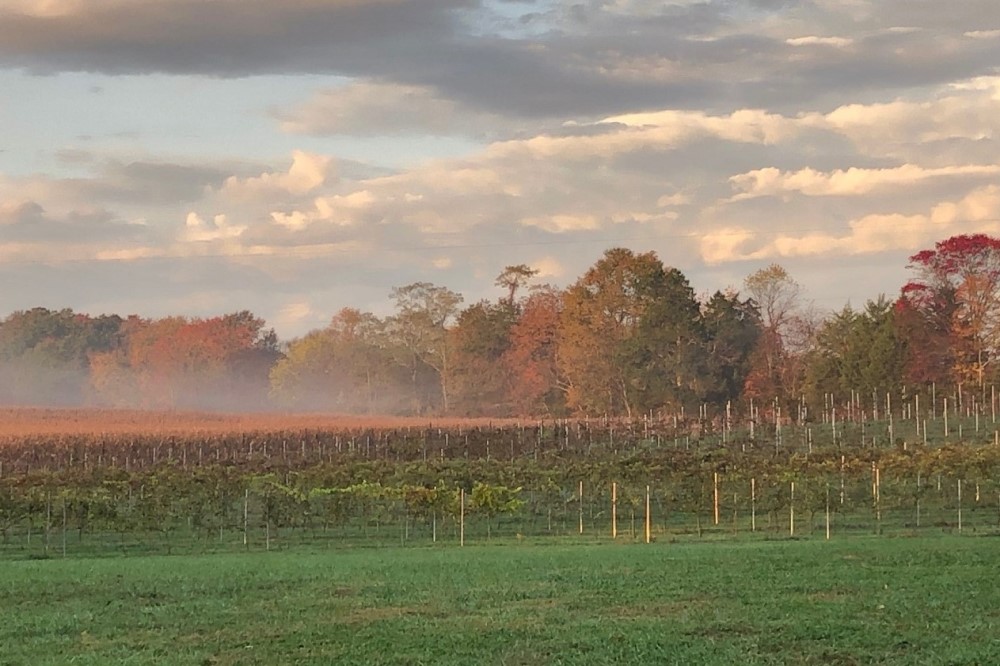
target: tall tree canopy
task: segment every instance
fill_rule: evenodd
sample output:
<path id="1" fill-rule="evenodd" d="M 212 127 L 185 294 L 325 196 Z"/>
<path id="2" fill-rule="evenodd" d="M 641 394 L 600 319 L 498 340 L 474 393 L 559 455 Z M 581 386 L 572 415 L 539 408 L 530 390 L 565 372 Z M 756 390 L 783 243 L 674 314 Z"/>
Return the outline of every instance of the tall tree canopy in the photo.
<path id="1" fill-rule="evenodd" d="M 934 248 L 919 252 L 910 258 L 910 266 L 916 277 L 904 287 L 902 296 L 907 306 L 921 313 L 924 326 L 947 330 L 951 342 L 953 373 L 955 381 L 974 382 L 984 388 L 987 375 L 1000 351 L 1000 240 L 983 234 L 953 236 L 937 243 Z"/>
<path id="2" fill-rule="evenodd" d="M 627 249 L 616 248 L 611 250 L 566 291 L 560 324 L 559 364 L 568 386 L 567 401 L 569 408 L 594 413 L 633 413 L 684 401 L 695 390 L 700 334 L 697 303 L 685 277 L 675 269 L 666 269 L 654 253 L 636 254 Z"/>
<path id="3" fill-rule="evenodd" d="M 800 372 L 799 359 L 794 352 L 801 351 L 809 335 L 808 319 L 804 317 L 801 308 L 801 287 L 781 265 L 773 264 L 755 272 L 745 279 L 744 286 L 760 312 L 762 328 L 754 353 L 745 389 L 749 396 L 768 400 L 776 398 L 786 402 L 796 397 L 797 381 Z"/>
<path id="4" fill-rule="evenodd" d="M 431 404 L 423 399 L 419 381 L 422 365 L 432 369 L 439 386 L 441 407 L 446 413 L 450 407 L 449 381 L 452 352 L 448 327 L 458 313 L 463 297 L 450 289 L 425 282 L 418 282 L 394 288 L 390 294 L 396 306 L 396 313 L 386 321 L 387 336 L 405 353 L 410 370 L 415 401 L 423 408 L 430 408 Z"/>

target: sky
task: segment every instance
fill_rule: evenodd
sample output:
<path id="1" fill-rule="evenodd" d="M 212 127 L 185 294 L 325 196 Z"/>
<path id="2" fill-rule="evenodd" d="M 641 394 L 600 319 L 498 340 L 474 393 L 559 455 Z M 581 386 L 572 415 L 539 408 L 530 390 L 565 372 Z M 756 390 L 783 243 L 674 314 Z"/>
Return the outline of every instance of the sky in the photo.
<path id="1" fill-rule="evenodd" d="M 0 315 L 37 306 L 116 314 L 211 316 L 246 309 L 264 317 L 286 339 L 323 326 L 346 305 L 388 315 L 391 288 L 423 280 L 462 292 L 467 303 L 502 295 L 492 282 L 505 265 L 524 263 L 536 268 L 542 282 L 568 286 L 613 245 L 657 253 L 664 263 L 682 270 L 698 294 L 740 287 L 745 276 L 774 262 L 786 267 L 818 310 L 834 310 L 898 291 L 907 278 L 907 257 L 953 234 L 1000 231 L 1000 2 L 984 0 L 429 0 L 0 0 Z"/>

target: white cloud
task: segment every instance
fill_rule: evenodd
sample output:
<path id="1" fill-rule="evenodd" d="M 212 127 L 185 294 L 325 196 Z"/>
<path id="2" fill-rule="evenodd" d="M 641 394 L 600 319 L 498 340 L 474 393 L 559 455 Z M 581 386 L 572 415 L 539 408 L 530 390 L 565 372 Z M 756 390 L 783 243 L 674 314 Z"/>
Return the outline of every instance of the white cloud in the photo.
<path id="1" fill-rule="evenodd" d="M 964 33 L 964 36 L 974 39 L 995 39 L 1000 38 L 1000 29 L 992 29 L 990 30 L 982 30 L 968 31 Z"/>
<path id="2" fill-rule="evenodd" d="M 292 162 L 287 172 L 266 172 L 256 177 L 242 179 L 234 176 L 226 180 L 220 191 L 223 196 L 234 198 L 267 197 L 279 192 L 295 195 L 307 194 L 326 184 L 331 172 L 332 158 L 303 151 L 297 150 L 292 153 Z"/>
<path id="3" fill-rule="evenodd" d="M 935 225 L 948 226 L 966 222 L 989 225 L 990 230 L 994 230 L 1000 227 L 1000 186 L 993 185 L 975 190 L 957 202 L 944 202 L 936 206 L 931 212 L 930 219 Z"/>
<path id="4" fill-rule="evenodd" d="M 973 190 L 959 200 L 939 202 L 925 214 L 876 213 L 864 215 L 849 222 L 844 232 L 808 232 L 797 235 L 785 232 L 769 234 L 746 227 L 729 227 L 706 233 L 700 240 L 700 254 L 706 263 L 713 264 L 737 261 L 808 257 L 869 254 L 897 250 L 913 251 L 956 233 L 1000 233 L 1000 186 L 991 185 Z"/>
<path id="5" fill-rule="evenodd" d="M 150 247 L 140 247 L 136 248 L 128 248 L 104 250 L 97 251 L 92 257 L 98 261 L 112 261 L 117 262 L 122 261 L 126 262 L 166 256 L 166 252 L 162 248 Z"/>
<path id="6" fill-rule="evenodd" d="M 577 231 L 585 231 L 598 229 L 600 225 L 599 219 L 592 215 L 554 214 L 556 215 L 526 217 L 521 220 L 521 224 L 525 226 L 534 227 L 553 233 L 559 234 Z"/>
<path id="7" fill-rule="evenodd" d="M 357 223 L 359 213 L 373 206 L 377 200 L 369 190 L 359 190 L 346 195 L 337 195 L 315 198 L 312 210 L 302 211 L 297 210 L 289 213 L 281 212 L 271 212 L 271 218 L 275 224 L 294 230 L 301 230 L 317 222 L 325 222 L 340 226 L 350 226 Z"/>
<path id="8" fill-rule="evenodd" d="M 657 199 L 656 205 L 660 207 L 667 207 L 688 205 L 692 202 L 692 198 L 690 194 L 683 192 L 678 192 L 670 195 L 664 195 Z"/>
<path id="9" fill-rule="evenodd" d="M 538 279 L 546 279 L 551 278 L 558 279 L 566 277 L 566 268 L 557 258 L 550 256 L 545 256 L 531 263 L 530 267 L 537 272 Z"/>
<path id="10" fill-rule="evenodd" d="M 287 303 L 279 309 L 276 315 L 268 322 L 279 330 L 300 330 L 319 321 L 323 317 L 313 307 L 308 300 L 301 300 Z"/>
<path id="11" fill-rule="evenodd" d="M 808 168 L 792 172 L 784 171 L 771 167 L 760 169 L 733 176 L 729 179 L 734 188 L 741 191 L 733 199 L 738 200 L 764 196 L 778 196 L 790 193 L 798 193 L 808 196 L 862 196 L 883 188 L 913 186 L 929 180 L 952 177 L 975 177 L 1000 175 L 1000 165 L 970 165 L 935 168 L 925 168 L 912 164 L 905 164 L 898 167 L 881 169 L 855 168 L 823 172 Z"/>
<path id="12" fill-rule="evenodd" d="M 826 37 L 820 36 L 801 36 L 803 37 L 789 38 L 785 40 L 788 45 L 795 46 L 829 46 L 843 48 L 852 45 L 855 41 L 851 38 L 830 36 Z"/>
<path id="13" fill-rule="evenodd" d="M 799 132 L 795 120 L 760 109 L 740 109 L 728 115 L 712 115 L 702 112 L 668 110 L 611 116 L 602 120 L 602 124 L 640 128 L 645 131 L 634 137 L 639 140 L 658 139 L 673 145 L 683 138 L 713 137 L 732 142 L 771 144 L 791 138 Z"/>
<path id="14" fill-rule="evenodd" d="M 189 243 L 206 243 L 240 238 L 247 229 L 246 225 L 230 225 L 226 214 L 219 214 L 214 217 L 211 223 L 206 222 L 196 212 L 192 212 L 187 215 L 184 231 L 181 236 L 181 241 Z"/>
<path id="15" fill-rule="evenodd" d="M 826 114 L 804 113 L 798 119 L 800 126 L 831 131 L 849 138 L 862 153 L 883 157 L 896 156 L 901 150 L 913 154 L 925 143 L 961 139 L 975 140 L 992 139 L 1000 135 L 1000 77 L 978 77 L 954 82 L 930 99 L 922 100 L 899 99 L 889 102 L 843 105 Z"/>
<path id="16" fill-rule="evenodd" d="M 755 235 L 753 231 L 748 229 L 735 227 L 724 227 L 719 229 L 705 232 L 700 241 L 700 252 L 703 260 L 710 265 L 739 260 L 753 257 L 742 250 L 744 244 L 753 239 Z"/>

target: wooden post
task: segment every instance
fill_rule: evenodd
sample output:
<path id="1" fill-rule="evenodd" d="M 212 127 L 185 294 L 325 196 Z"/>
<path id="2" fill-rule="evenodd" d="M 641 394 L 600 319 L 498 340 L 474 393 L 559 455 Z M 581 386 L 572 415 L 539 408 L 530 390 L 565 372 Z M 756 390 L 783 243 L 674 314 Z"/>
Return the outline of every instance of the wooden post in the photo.
<path id="1" fill-rule="evenodd" d="M 960 478 L 957 482 L 957 486 L 958 514 L 958 531 L 960 534 L 962 530 L 962 481 Z"/>
<path id="2" fill-rule="evenodd" d="M 826 504 L 825 508 L 826 518 L 826 540 L 830 540 L 831 534 L 831 523 L 830 500 L 830 491 L 829 484 L 827 484 L 826 489 Z"/>
<path id="3" fill-rule="evenodd" d="M 464 547 L 465 535 L 465 492 L 463 487 L 460 490 L 460 547 Z"/>
<path id="4" fill-rule="evenodd" d="M 713 477 L 713 495 L 714 525 L 718 526 L 720 521 L 719 512 L 719 477 L 718 472 L 714 472 Z"/>
<path id="5" fill-rule="evenodd" d="M 755 478 L 751 478 L 751 531 L 754 532 L 756 531 L 756 487 Z"/>
<path id="6" fill-rule="evenodd" d="M 612 538 L 617 540 L 617 483 L 613 481 L 612 486 Z"/>
<path id="7" fill-rule="evenodd" d="M 922 478 L 921 473 L 918 469 L 916 483 L 916 489 L 917 489 L 915 501 L 916 517 L 916 529 L 920 528 L 921 515 L 920 498 L 921 484 Z"/>
<path id="8" fill-rule="evenodd" d="M 249 493 L 249 489 L 245 490 L 243 521 L 243 543 L 244 547 L 248 547 L 248 515 Z"/>
<path id="9" fill-rule="evenodd" d="M 584 530 L 584 526 L 583 517 L 584 513 L 583 504 L 583 482 L 582 479 L 579 483 L 579 493 L 578 491 L 579 499 L 579 534 L 583 536 Z"/>
<path id="10" fill-rule="evenodd" d="M 881 535 L 881 517 L 880 494 L 880 468 L 876 465 L 874 469 L 875 474 L 874 479 L 874 498 L 876 511 L 877 529 L 877 533 Z"/>
<path id="11" fill-rule="evenodd" d="M 45 530 L 44 551 L 47 555 L 49 551 L 51 519 L 51 512 L 52 508 L 51 503 L 51 492 L 47 492 L 46 509 L 46 521 Z"/>
<path id="12" fill-rule="evenodd" d="M 63 497 L 62 516 L 62 557 L 66 558 L 67 538 L 67 510 L 66 499 Z"/>
<path id="13" fill-rule="evenodd" d="M 733 533 L 735 536 L 738 532 L 738 494 L 734 492 L 733 497 Z"/>
<path id="14" fill-rule="evenodd" d="M 645 509 L 645 543 L 651 543 L 651 524 L 650 501 L 650 489 L 648 485 L 646 486 Z"/>
<path id="15" fill-rule="evenodd" d="M 845 471 L 846 459 L 845 455 L 841 455 L 840 476 L 840 505 L 844 505 L 845 499 Z"/>
<path id="16" fill-rule="evenodd" d="M 795 482 L 792 480 L 790 488 L 790 514 L 790 536 L 794 536 L 794 529 L 795 525 L 794 518 L 794 510 L 795 488 Z"/>

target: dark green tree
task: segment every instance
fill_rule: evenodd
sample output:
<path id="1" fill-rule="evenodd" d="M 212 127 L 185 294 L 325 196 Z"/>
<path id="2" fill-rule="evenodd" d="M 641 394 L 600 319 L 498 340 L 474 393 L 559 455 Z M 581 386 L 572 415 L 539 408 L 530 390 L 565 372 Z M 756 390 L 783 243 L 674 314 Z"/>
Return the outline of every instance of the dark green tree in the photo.
<path id="1" fill-rule="evenodd" d="M 702 401 L 721 406 L 740 397 L 750 371 L 751 355 L 762 333 L 761 315 L 752 299 L 741 299 L 738 293 L 716 291 L 702 309 L 701 316 L 707 355 L 704 371 Z"/>

